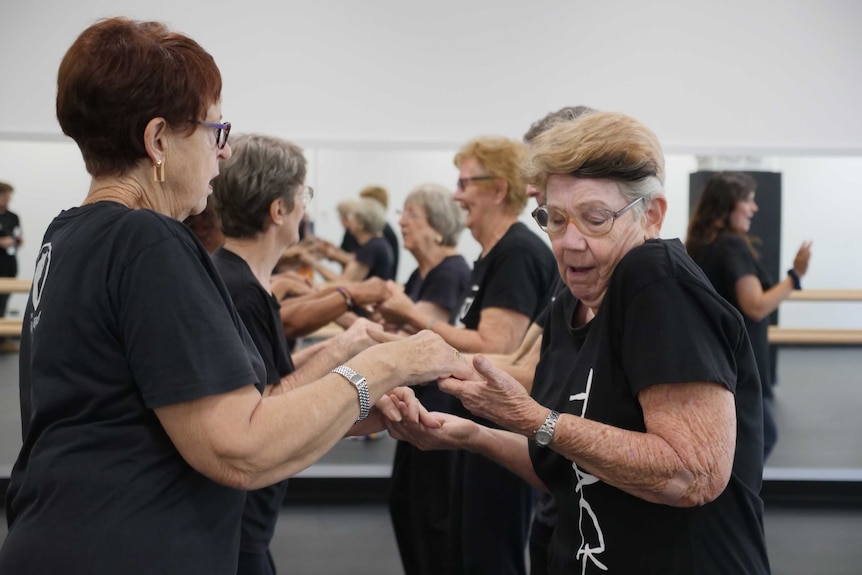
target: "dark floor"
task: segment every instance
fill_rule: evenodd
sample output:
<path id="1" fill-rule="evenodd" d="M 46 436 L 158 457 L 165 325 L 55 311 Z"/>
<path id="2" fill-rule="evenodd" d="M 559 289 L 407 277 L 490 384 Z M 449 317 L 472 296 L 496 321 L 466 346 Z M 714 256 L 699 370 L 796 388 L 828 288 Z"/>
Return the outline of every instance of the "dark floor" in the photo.
<path id="1" fill-rule="evenodd" d="M 781 435 L 765 476 L 774 480 L 790 477 L 822 485 L 822 479 L 841 479 L 839 485 L 862 485 L 862 417 L 858 417 L 862 399 L 862 353 L 857 349 L 790 348 L 780 351 L 777 414 Z M 295 504 L 284 507 L 271 548 L 280 573 L 292 575 L 317 574 L 386 575 L 402 573 L 387 509 L 381 504 L 326 504 Z M 790 504 L 768 500 L 765 525 L 769 553 L 775 575 L 857 575 L 862 573 L 862 505 L 802 504 L 791 497 Z M 379 478 L 388 475 L 394 442 L 386 438 L 375 442 L 344 440 L 318 464 L 304 471 L 302 483 L 311 484 L 318 478 L 358 477 Z M 17 355 L 0 355 L 0 477 L 7 477 L 20 443 L 17 389 Z M 0 520 L 0 542 L 6 537 L 5 515 Z"/>

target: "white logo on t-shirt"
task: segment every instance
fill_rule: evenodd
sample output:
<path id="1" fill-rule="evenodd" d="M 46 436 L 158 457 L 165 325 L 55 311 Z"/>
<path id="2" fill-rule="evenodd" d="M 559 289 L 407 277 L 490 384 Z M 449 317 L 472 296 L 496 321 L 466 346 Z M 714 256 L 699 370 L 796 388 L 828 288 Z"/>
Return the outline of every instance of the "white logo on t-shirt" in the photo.
<path id="1" fill-rule="evenodd" d="M 31 334 L 38 325 L 42 312 L 37 313 L 39 307 L 49 271 L 52 254 L 52 245 L 49 241 L 41 247 L 37 260 L 31 290 L 31 299 L 33 307 L 33 316 L 31 320 Z"/>
<path id="2" fill-rule="evenodd" d="M 575 490 L 579 495 L 579 529 L 581 537 L 581 543 L 576 556 L 582 563 L 582 573 L 586 572 L 588 562 L 593 562 L 599 569 L 607 571 L 607 567 L 596 557 L 605 551 L 605 545 L 603 533 L 598 520 L 584 494 L 584 487 L 599 482 L 598 478 L 580 469 L 577 464 L 571 463 L 576 476 Z M 585 392 L 570 395 L 569 401 L 582 401 L 581 418 L 585 416 L 593 378 L 593 369 L 590 369 L 587 379 Z"/>

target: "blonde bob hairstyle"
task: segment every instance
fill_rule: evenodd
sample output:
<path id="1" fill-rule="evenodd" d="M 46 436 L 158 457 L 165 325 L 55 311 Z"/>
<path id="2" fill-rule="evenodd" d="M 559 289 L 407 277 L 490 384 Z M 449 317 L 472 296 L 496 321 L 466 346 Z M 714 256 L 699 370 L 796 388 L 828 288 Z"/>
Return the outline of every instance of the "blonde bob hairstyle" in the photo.
<path id="1" fill-rule="evenodd" d="M 474 139 L 466 143 L 457 153 L 454 158 L 454 163 L 458 168 L 467 158 L 474 157 L 490 176 L 507 181 L 507 189 L 505 205 L 508 212 L 515 215 L 521 215 L 527 203 L 526 183 L 521 170 L 526 153 L 526 148 L 523 143 L 503 137 L 493 137 L 487 136 Z M 476 182 L 483 185 L 489 182 Z"/>

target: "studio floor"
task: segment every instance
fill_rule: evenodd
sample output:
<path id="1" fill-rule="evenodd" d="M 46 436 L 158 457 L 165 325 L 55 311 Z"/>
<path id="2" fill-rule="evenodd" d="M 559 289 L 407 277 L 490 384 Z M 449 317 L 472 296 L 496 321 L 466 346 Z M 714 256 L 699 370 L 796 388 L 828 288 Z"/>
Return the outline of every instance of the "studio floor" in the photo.
<path id="1" fill-rule="evenodd" d="M 809 478 L 836 477 L 862 481 L 862 419 L 858 414 L 862 399 L 862 387 L 858 374 L 862 372 L 862 354 L 858 349 L 788 348 L 779 353 L 776 412 L 781 436 L 765 475 Z M 328 501 L 315 498 L 314 503 L 292 503 L 283 507 L 271 549 L 280 573 L 294 575 L 314 574 L 393 575 L 402 573 L 387 508 L 379 499 L 363 503 L 344 503 L 351 498 L 340 496 Z M 765 526 L 770 561 L 775 575 L 858 575 L 862 569 L 862 504 L 791 501 L 767 502 Z M 305 482 L 319 478 L 384 477 L 391 463 L 394 442 L 386 436 L 378 441 L 344 440 L 318 464 L 304 472 Z M 17 354 L 0 354 L 0 476 L 7 476 L 20 445 L 20 424 L 18 415 Z M 5 512 L 0 520 L 0 542 L 6 536 Z"/>

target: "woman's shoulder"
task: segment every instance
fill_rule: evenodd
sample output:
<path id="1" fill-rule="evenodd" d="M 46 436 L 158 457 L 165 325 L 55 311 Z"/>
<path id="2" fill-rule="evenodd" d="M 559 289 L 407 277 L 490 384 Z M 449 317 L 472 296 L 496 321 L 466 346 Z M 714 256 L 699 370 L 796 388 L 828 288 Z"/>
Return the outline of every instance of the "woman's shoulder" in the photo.
<path id="1" fill-rule="evenodd" d="M 494 247 L 494 251 L 498 253 L 527 253 L 541 257 L 553 259 L 553 255 L 550 248 L 537 234 L 532 231 L 522 222 L 518 221 L 512 225 Z"/>
<path id="2" fill-rule="evenodd" d="M 701 278 L 702 274 L 699 268 L 688 255 L 680 239 L 654 239 L 647 241 L 643 244 L 632 249 L 620 260 L 614 274 L 620 283 L 630 289 L 636 289 L 657 281 L 671 278 L 688 279 L 693 277 Z"/>

